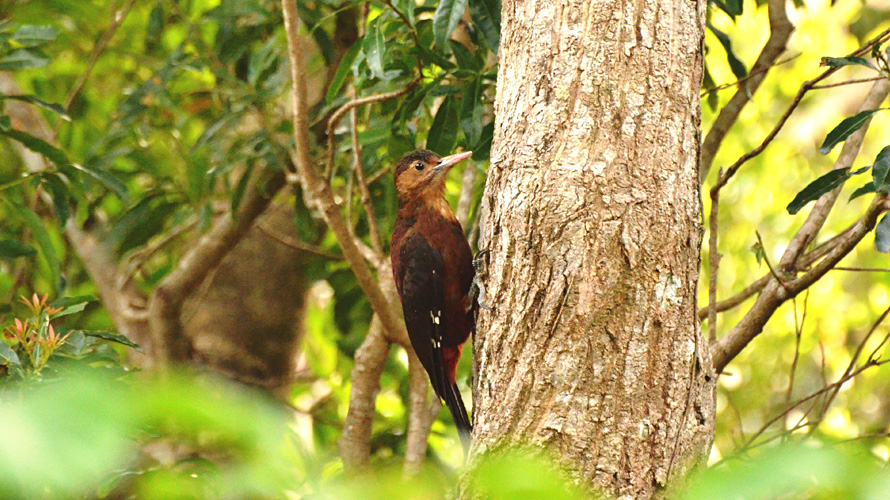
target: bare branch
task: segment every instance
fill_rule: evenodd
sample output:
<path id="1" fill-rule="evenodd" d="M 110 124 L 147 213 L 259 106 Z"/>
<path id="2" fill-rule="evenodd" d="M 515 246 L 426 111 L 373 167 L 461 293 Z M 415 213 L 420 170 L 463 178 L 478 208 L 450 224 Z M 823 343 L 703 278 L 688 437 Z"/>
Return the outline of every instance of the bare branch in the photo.
<path id="1" fill-rule="evenodd" d="M 723 140 L 745 106 L 750 100 L 758 89 L 765 77 L 768 70 L 775 65 L 778 58 L 786 49 L 787 43 L 794 28 L 786 15 L 786 0 L 768 0 L 768 10 L 770 26 L 770 35 L 750 72 L 748 80 L 741 85 L 731 99 L 721 110 L 717 118 L 703 141 L 701 149 L 700 172 L 700 179 L 701 183 L 706 178 L 718 149 Z"/>
<path id="2" fill-rule="evenodd" d="M 361 287 L 367 296 L 372 307 L 379 316 L 385 330 L 391 332 L 402 332 L 407 336 L 403 322 L 399 319 L 391 302 L 387 300 L 364 261 L 364 257 L 350 231 L 333 197 L 330 187 L 314 168 L 314 163 L 309 150 L 309 136 L 308 107 L 306 99 L 306 76 L 302 50 L 299 46 L 299 22 L 295 5 L 293 0 L 282 0 L 282 5 L 288 44 L 288 53 L 291 64 L 291 75 L 293 86 L 293 115 L 296 150 L 296 164 L 307 198 L 318 210 L 335 236 Z M 340 108 L 329 122 L 329 127 L 336 122 L 336 115 L 340 116 L 351 108 L 371 101 L 367 99 L 354 101 Z M 406 93 L 406 88 L 396 92 Z"/>
<path id="3" fill-rule="evenodd" d="M 877 76 L 879 77 L 866 78 L 849 80 L 832 84 L 816 85 L 812 87 L 812 90 L 826 89 L 855 84 L 873 82 L 885 79 L 887 78 L 883 76 Z"/>
<path id="4" fill-rule="evenodd" d="M 355 107 L 350 110 L 350 124 L 353 156 L 355 173 L 361 195 L 361 201 L 364 207 L 369 226 L 369 230 L 372 247 L 377 254 L 383 256 L 383 244 L 371 198 L 370 192 L 364 171 L 364 166 L 362 160 L 362 150 L 358 135 L 358 128 L 357 111 Z"/>
<path id="5" fill-rule="evenodd" d="M 461 180 L 461 190 L 456 212 L 456 216 L 462 227 L 466 231 L 473 200 L 473 189 L 477 175 L 477 169 L 469 163 L 465 166 Z"/>
<path id="6" fill-rule="evenodd" d="M 709 234 L 708 247 L 709 251 L 708 300 L 707 314 L 709 331 L 709 343 L 713 344 L 717 339 L 716 326 L 717 283 L 721 256 L 718 249 L 718 221 L 719 199 L 719 191 L 712 192 L 709 220 Z M 722 176 L 722 168 L 720 173 Z"/>
<path id="7" fill-rule="evenodd" d="M 751 284 L 730 298 L 716 303 L 713 309 L 719 313 L 731 309 L 739 305 L 749 298 L 758 293 L 764 288 L 769 281 L 770 274 L 767 274 Z M 708 319 L 709 315 L 709 307 L 701 307 L 697 313 L 700 320 Z"/>

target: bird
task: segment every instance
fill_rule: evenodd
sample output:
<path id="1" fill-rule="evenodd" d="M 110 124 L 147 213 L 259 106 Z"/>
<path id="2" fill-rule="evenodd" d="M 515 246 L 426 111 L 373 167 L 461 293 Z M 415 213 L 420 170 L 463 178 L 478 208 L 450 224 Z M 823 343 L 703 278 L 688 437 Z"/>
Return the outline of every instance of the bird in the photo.
<path id="1" fill-rule="evenodd" d="M 473 152 L 463 152 L 442 158 L 434 152 L 422 149 L 406 153 L 396 165 L 394 178 L 398 202 L 398 209 L 391 241 L 391 260 L 393 275 L 402 305 L 405 322 L 411 344 L 428 375 L 435 393 L 445 403 L 452 415 L 465 452 L 470 448 L 472 425 L 456 382 L 456 369 L 463 346 L 474 327 L 473 302 L 470 292 L 474 277 L 473 256 L 462 227 L 444 196 L 447 173 L 455 165 L 471 156 Z"/>

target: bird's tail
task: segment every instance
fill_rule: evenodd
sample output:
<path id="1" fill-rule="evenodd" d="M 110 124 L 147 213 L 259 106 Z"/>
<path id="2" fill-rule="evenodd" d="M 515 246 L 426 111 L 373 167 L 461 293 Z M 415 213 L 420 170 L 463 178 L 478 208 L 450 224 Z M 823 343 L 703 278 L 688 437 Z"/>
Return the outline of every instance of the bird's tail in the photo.
<path id="1" fill-rule="evenodd" d="M 451 384 L 449 388 L 445 391 L 444 399 L 446 404 L 451 413 L 464 449 L 465 455 L 468 453 L 471 443 L 472 425 L 470 419 L 466 410 L 458 388 L 456 384 Z"/>

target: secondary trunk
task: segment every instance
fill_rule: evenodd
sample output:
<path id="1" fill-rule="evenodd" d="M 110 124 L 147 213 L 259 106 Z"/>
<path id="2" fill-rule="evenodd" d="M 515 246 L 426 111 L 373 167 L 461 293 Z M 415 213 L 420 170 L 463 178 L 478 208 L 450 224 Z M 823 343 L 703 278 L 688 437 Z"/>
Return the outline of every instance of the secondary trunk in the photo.
<path id="1" fill-rule="evenodd" d="M 482 249 L 490 250 L 485 301 L 497 310 L 479 313 L 475 347 L 475 455 L 499 445 L 522 443 L 552 448 L 576 477 L 605 491 L 638 499 L 663 496 L 668 482 L 707 454 L 714 432 L 714 375 L 695 315 L 701 227 L 698 166 L 704 0 L 662 0 L 645 2 L 569 0 L 504 0 L 500 61 L 495 108 L 496 125 L 491 164 L 484 197 Z"/>

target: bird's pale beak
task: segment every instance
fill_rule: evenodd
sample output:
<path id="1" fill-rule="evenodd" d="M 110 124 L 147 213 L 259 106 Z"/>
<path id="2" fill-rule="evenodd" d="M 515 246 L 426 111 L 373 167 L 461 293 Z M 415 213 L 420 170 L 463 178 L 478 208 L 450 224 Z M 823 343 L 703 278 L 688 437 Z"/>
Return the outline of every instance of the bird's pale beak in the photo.
<path id="1" fill-rule="evenodd" d="M 434 168 L 438 171 L 448 171 L 451 167 L 460 162 L 468 158 L 472 155 L 472 151 L 467 151 L 442 158 Z"/>

